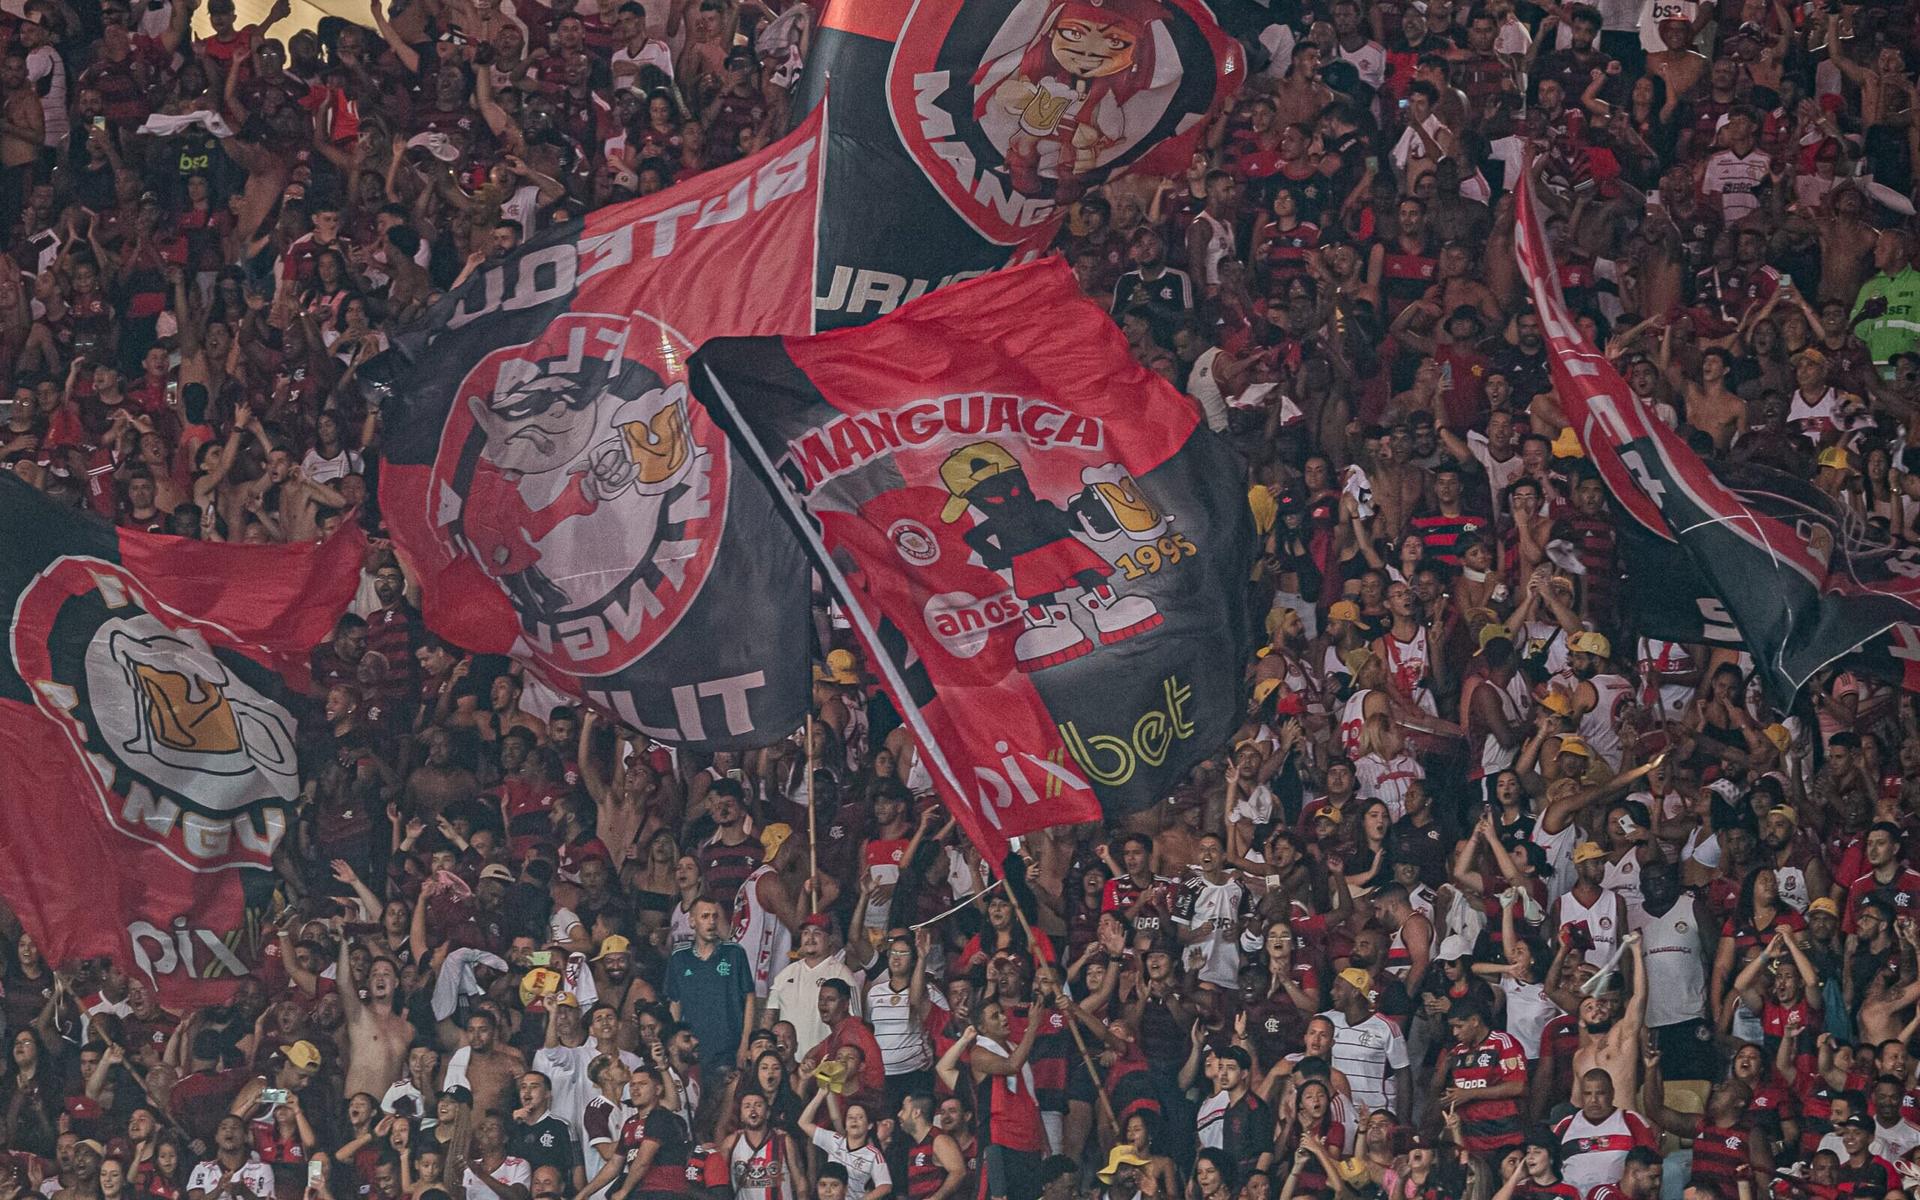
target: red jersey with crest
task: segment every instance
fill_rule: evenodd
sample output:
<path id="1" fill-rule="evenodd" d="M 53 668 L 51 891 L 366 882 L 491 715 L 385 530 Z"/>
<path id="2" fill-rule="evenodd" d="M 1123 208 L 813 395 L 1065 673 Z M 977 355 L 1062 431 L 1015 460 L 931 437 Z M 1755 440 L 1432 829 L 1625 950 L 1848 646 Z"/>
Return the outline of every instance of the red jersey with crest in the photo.
<path id="1" fill-rule="evenodd" d="M 1481 1042 L 1472 1046 L 1457 1044 L 1451 1049 L 1447 1075 L 1447 1087 L 1468 1095 L 1526 1079 L 1525 1053 L 1519 1042 L 1503 1030 L 1494 1030 Z M 1523 1140 L 1518 1097 L 1489 1100 L 1464 1099 L 1455 1107 L 1461 1118 L 1464 1148 L 1473 1155 L 1496 1154 L 1520 1146 Z"/>

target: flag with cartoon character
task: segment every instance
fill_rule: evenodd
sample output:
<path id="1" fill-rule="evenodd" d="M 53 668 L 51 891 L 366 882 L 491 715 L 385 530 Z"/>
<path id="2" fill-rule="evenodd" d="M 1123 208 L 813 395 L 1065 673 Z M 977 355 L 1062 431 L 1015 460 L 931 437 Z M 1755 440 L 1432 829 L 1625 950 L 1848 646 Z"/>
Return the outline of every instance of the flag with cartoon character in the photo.
<path id="1" fill-rule="evenodd" d="M 1214 5 L 1200 0 L 930 0 L 917 4 L 837 0 L 826 6 L 800 87 L 801 105 L 831 108 L 815 275 L 817 329 L 860 324 L 937 287 L 1036 257 L 1053 241 L 1068 204 L 1086 191 L 1128 172 L 1175 175 L 1238 87 L 1246 69 L 1241 49 L 1222 29 Z"/>
<path id="2" fill-rule="evenodd" d="M 171 1005 L 196 1006 L 222 1002 L 259 964 L 261 927 L 278 878 L 272 867 L 301 795 L 297 732 L 311 649 L 326 638 L 356 592 L 366 543 L 357 523 L 347 521 L 326 542 L 262 546 L 216 543 L 123 530 L 65 507 L 6 473 L 0 473 L 0 600 L 10 617 L 0 664 L 0 748 L 9 767 L 0 781 L 0 893 L 51 963 L 105 955 Z"/>
<path id="3" fill-rule="evenodd" d="M 810 631 L 806 556 L 710 417 L 688 394 L 684 372 L 694 345 L 707 336 L 808 329 L 811 309 L 807 255 L 817 210 L 820 124 L 816 119 L 772 147 L 652 197 L 612 206 L 545 233 L 504 260 L 482 268 L 359 375 L 383 411 L 381 505 L 395 544 L 420 584 L 428 627 L 464 649 L 511 655 L 554 689 L 663 741 L 706 749 L 763 746 L 804 721 Z"/>
<path id="4" fill-rule="evenodd" d="M 1194 403 L 1136 362 L 1108 316 L 1080 295 L 1070 271 L 1056 259 L 954 285 L 867 326 L 804 338 L 717 339 L 693 358 L 692 388 L 775 490 L 847 609 L 946 798 L 973 839 L 991 853 L 1032 828 L 1136 812 L 1163 798 L 1196 762 L 1217 750 L 1235 722 L 1251 628 L 1245 601 L 1256 541 L 1232 452 L 1203 425 Z"/>

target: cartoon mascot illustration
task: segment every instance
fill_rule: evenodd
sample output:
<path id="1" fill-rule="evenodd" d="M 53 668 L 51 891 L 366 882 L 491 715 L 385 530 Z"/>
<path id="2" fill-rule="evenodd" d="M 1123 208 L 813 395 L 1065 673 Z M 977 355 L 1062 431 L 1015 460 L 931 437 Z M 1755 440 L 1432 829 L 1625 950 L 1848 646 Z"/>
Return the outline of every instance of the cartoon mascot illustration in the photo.
<path id="1" fill-rule="evenodd" d="M 1005 170 L 1015 191 L 1036 194 L 1044 177 L 1050 174 L 1064 192 L 1076 191 L 1075 179 L 1097 168 L 1103 152 L 1128 140 L 1128 100 L 1155 85 L 1154 24 L 1166 15 L 1157 0 L 1065 0 L 1051 8 L 1009 75 L 979 91 L 974 118 L 986 122 L 993 107 L 1018 119 L 1004 149 Z M 990 62 L 975 79 L 976 87 L 985 82 L 995 66 Z"/>
<path id="2" fill-rule="evenodd" d="M 977 522 L 962 535 L 984 564 L 1007 579 L 1022 602 L 1025 628 L 1014 644 L 1016 664 L 1021 671 L 1035 672 L 1079 657 L 1092 651 L 1092 641 L 1073 623 L 1070 608 L 1058 599 L 1061 593 L 1073 593 L 1091 616 L 1101 644 L 1116 643 L 1161 625 L 1163 618 L 1153 603 L 1140 595 L 1118 596 L 1105 581 L 1114 568 L 1075 537 L 1075 528 L 1111 530 L 1117 523 L 1108 499 L 1089 484 L 1064 509 L 1034 494 L 1021 464 L 1002 445 L 978 441 L 953 452 L 941 466 L 940 475 L 950 495 L 940 516 L 949 525 L 971 512 Z"/>
<path id="3" fill-rule="evenodd" d="M 565 585 L 581 579 L 555 579 L 547 561 L 565 538 L 550 538 L 568 521 L 598 514 L 617 501 L 622 521 L 640 526 L 657 517 L 658 499 L 689 476 L 698 453 L 689 432 L 685 383 L 666 386 L 652 370 L 629 360 L 586 357 L 575 346 L 568 353 L 534 361 L 515 360 L 499 370 L 489 397 L 469 396 L 467 406 L 486 438 L 463 504 L 463 538 L 476 561 L 506 589 L 525 625 L 552 619 L 581 603 Z M 581 524 L 582 536 L 595 531 Z"/>

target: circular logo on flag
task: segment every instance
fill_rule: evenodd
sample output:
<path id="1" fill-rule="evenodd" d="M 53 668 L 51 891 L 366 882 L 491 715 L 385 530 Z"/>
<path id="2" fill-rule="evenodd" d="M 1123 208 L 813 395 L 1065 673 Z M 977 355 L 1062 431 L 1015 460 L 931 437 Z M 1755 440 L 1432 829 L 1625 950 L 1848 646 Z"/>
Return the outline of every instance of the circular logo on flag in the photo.
<path id="1" fill-rule="evenodd" d="M 531 342 L 494 349 L 466 372 L 447 418 L 427 495 L 430 520 L 448 555 L 470 559 L 507 597 L 519 621 L 517 651 L 564 674 L 589 677 L 613 674 L 638 661 L 676 627 L 709 577 L 725 522 L 729 468 L 724 438 L 684 383 L 688 340 L 651 316 L 572 313 L 559 317 Z"/>
<path id="2" fill-rule="evenodd" d="M 299 794 L 294 718 L 279 698 L 283 685 L 272 671 L 230 647 L 231 634 L 161 605 L 127 570 L 103 559 L 62 558 L 29 585 L 18 604 L 10 636 L 12 653 L 37 708 L 60 728 L 110 825 L 132 839 L 158 847 L 191 871 L 208 872 L 236 866 L 266 867 L 285 828 L 285 809 Z"/>
<path id="3" fill-rule="evenodd" d="M 940 554 L 940 546 L 933 532 L 925 524 L 910 518 L 903 518 L 894 522 L 887 530 L 887 536 L 902 559 L 915 566 L 928 566 L 938 561 Z"/>
<path id="4" fill-rule="evenodd" d="M 981 234 L 1005 245 L 1020 242 L 1053 219 L 1057 207 L 1128 167 L 1160 143 L 1203 124 L 1221 90 L 1215 52 L 1192 11 L 1178 0 L 977 0 L 963 5 L 917 5 L 900 33 L 888 77 L 889 104 L 901 142 L 949 204 Z M 1239 51 L 1227 42 L 1228 72 L 1240 67 Z"/>

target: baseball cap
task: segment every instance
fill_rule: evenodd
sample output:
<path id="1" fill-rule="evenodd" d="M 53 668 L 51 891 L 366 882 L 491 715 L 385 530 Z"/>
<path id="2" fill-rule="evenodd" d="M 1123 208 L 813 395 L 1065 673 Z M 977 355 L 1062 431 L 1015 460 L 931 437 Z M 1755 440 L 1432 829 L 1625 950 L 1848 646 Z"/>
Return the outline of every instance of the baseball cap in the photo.
<path id="1" fill-rule="evenodd" d="M 1821 897 L 1812 901 L 1808 909 L 1808 913 L 1823 913 L 1838 918 L 1840 914 L 1839 905 L 1829 897 Z"/>
<path id="2" fill-rule="evenodd" d="M 1850 472 L 1855 470 L 1848 452 L 1841 447 L 1831 446 L 1821 451 L 1817 458 L 1817 465 L 1822 468 L 1831 468 Z"/>
<path id="3" fill-rule="evenodd" d="M 1328 805 L 1313 814 L 1315 820 L 1328 820 L 1338 825 L 1344 818 L 1344 814 L 1338 806 Z"/>
<path id="4" fill-rule="evenodd" d="M 630 941 L 627 937 L 615 934 L 608 936 L 603 942 L 593 961 L 601 961 L 613 955 L 630 952 Z"/>
<path id="5" fill-rule="evenodd" d="M 1460 933 L 1452 933 L 1442 939 L 1435 955 L 1440 960 L 1451 961 L 1470 956 L 1472 952 L 1472 942 Z"/>
<path id="6" fill-rule="evenodd" d="M 1839 1127 L 1866 1130 L 1873 1130 L 1872 1120 L 1865 1113 L 1854 1113 L 1838 1123 Z"/>
<path id="7" fill-rule="evenodd" d="M 1279 688 L 1281 681 L 1277 678 L 1270 677 L 1256 682 L 1252 691 L 1252 698 L 1255 704 L 1264 702 L 1273 692 Z"/>
<path id="8" fill-rule="evenodd" d="M 1371 975 L 1365 970 L 1353 967 L 1349 967 L 1339 972 L 1337 978 L 1343 980 L 1360 992 L 1365 993 L 1370 991 L 1373 983 Z"/>
<path id="9" fill-rule="evenodd" d="M 1582 631 L 1572 635 L 1567 642 L 1570 651 L 1608 657 L 1611 653 L 1610 641 L 1602 634 L 1591 631 Z"/>
<path id="10" fill-rule="evenodd" d="M 89 1149 L 97 1156 L 102 1158 L 106 1157 L 105 1147 L 96 1139 L 80 1139 L 75 1142 L 74 1146 L 76 1150 L 83 1148 Z"/>
<path id="11" fill-rule="evenodd" d="M 563 979 L 558 972 L 545 968 L 537 968 L 527 973 L 522 979 L 519 988 L 520 999 L 523 1006 L 528 1006 L 561 990 Z"/>
<path id="12" fill-rule="evenodd" d="M 1328 611 L 1328 621 L 1356 621 L 1360 619 L 1360 611 L 1358 606 L 1355 602 L 1348 600 L 1340 600 L 1331 605 Z"/>
<path id="13" fill-rule="evenodd" d="M 1765 815 L 1769 817 L 1780 816 L 1791 824 L 1797 824 L 1797 810 L 1791 805 L 1781 804 L 1768 809 Z"/>
<path id="14" fill-rule="evenodd" d="M 486 865 L 479 873 L 479 880 L 496 880 L 510 884 L 515 882 L 515 876 L 511 869 L 499 863 Z"/>
<path id="15" fill-rule="evenodd" d="M 1144 1167 L 1149 1165 L 1149 1160 L 1134 1150 L 1130 1144 L 1120 1144 L 1113 1147 L 1105 1164 L 1097 1174 L 1102 1183 L 1111 1184 L 1121 1166 Z"/>
<path id="16" fill-rule="evenodd" d="M 454 1085 L 443 1088 L 439 1094 L 440 1098 L 449 1099 L 462 1104 L 471 1104 L 473 1099 L 471 1091 L 468 1087 L 461 1085 Z"/>
<path id="17" fill-rule="evenodd" d="M 1581 458 L 1585 456 L 1577 435 L 1570 425 L 1562 431 L 1551 444 L 1551 452 L 1555 458 Z"/>
<path id="18" fill-rule="evenodd" d="M 831 920 L 823 913 L 813 913 L 802 919 L 801 928 L 819 928 L 825 930 L 831 929 Z"/>
<path id="19" fill-rule="evenodd" d="M 1567 716 L 1571 714 L 1571 701 L 1565 693 L 1557 689 L 1549 689 L 1538 701 L 1540 707 L 1558 716 Z"/>
<path id="20" fill-rule="evenodd" d="M 1577 865 L 1581 863 L 1595 859 L 1604 859 L 1608 854 L 1597 842 L 1587 841 L 1578 844 L 1573 852 L 1573 862 Z"/>
<path id="21" fill-rule="evenodd" d="M 1573 754 L 1590 759 L 1594 757 L 1594 753 L 1584 739 L 1574 735 L 1563 735 L 1560 740 L 1559 752 Z"/>
<path id="22" fill-rule="evenodd" d="M 321 1061 L 320 1051 L 311 1041 L 299 1040 L 286 1046 L 283 1050 L 283 1055 L 292 1066 L 303 1071 L 317 1070 Z"/>
<path id="23" fill-rule="evenodd" d="M 1511 642 L 1511 634 L 1505 625 L 1495 621 L 1491 621 L 1482 627 L 1478 636 L 1478 646 L 1482 651 L 1492 642 L 1498 640 L 1505 640 Z"/>
<path id="24" fill-rule="evenodd" d="M 763 850 L 767 859 L 771 860 L 781 847 L 794 833 L 793 826 L 784 822 L 775 822 L 766 826 L 761 832 L 760 838 Z"/>

